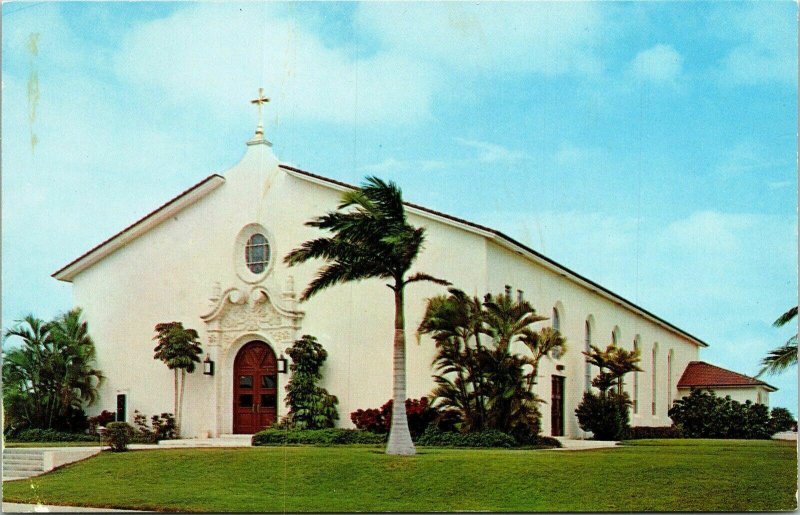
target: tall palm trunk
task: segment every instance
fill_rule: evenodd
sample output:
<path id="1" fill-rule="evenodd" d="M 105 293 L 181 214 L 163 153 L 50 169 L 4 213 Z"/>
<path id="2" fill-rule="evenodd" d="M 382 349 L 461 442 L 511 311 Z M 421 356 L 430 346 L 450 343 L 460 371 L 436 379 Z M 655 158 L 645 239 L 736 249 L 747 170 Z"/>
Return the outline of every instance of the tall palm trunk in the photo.
<path id="1" fill-rule="evenodd" d="M 392 418 L 386 454 L 407 455 L 412 455 L 416 453 L 409 430 L 405 405 L 406 395 L 406 355 L 405 342 L 403 286 L 402 281 L 397 281 L 394 288 L 395 304 L 395 323 L 393 353 L 393 401 Z"/>
<path id="2" fill-rule="evenodd" d="M 174 370 L 174 389 L 173 410 L 175 418 L 176 431 L 176 435 L 179 436 L 180 434 L 180 425 L 181 427 L 180 415 L 178 409 L 178 403 L 179 381 L 178 370 L 176 367 Z"/>
<path id="3" fill-rule="evenodd" d="M 181 371 L 181 376 L 180 395 L 178 405 L 178 410 L 181 414 L 181 422 L 182 420 L 182 411 L 184 403 L 185 382 L 186 380 L 186 369 L 182 368 Z"/>

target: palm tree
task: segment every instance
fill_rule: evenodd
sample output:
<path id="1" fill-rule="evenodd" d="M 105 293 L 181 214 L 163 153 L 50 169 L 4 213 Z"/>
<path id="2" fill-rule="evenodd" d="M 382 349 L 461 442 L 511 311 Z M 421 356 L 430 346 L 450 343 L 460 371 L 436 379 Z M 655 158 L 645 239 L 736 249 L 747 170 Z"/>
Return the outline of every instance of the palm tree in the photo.
<path id="1" fill-rule="evenodd" d="M 640 358 L 639 350 L 627 351 L 611 343 L 604 351 L 591 344 L 589 352 L 582 352 L 586 357 L 586 362 L 598 368 L 599 372 L 596 378 L 592 381 L 592 385 L 599 389 L 604 397 L 607 391 L 616 383 L 618 395 L 623 395 L 623 379 L 625 375 L 631 372 L 643 371 L 638 365 Z"/>
<path id="2" fill-rule="evenodd" d="M 534 331 L 531 325 L 546 318 L 537 315 L 531 304 L 525 301 L 515 301 L 507 295 L 486 295 L 483 302 L 476 298 L 470 298 L 458 289 L 449 289 L 450 295 L 430 298 L 418 334 L 430 334 L 436 344 L 437 352 L 433 365 L 439 374 L 433 376 L 436 386 L 431 394 L 437 406 L 457 420 L 456 426 L 463 432 L 479 431 L 485 428 L 497 429 L 523 438 L 538 431 L 539 420 L 538 399 L 533 391 L 541 359 L 557 347 L 565 347 L 565 341 L 559 333 L 549 328 Z M 530 354 L 516 353 L 514 347 L 517 342 L 528 348 Z M 483 345 L 481 335 L 489 336 L 488 345 Z"/>
<path id="3" fill-rule="evenodd" d="M 548 319 L 546 317 L 537 315 L 534 308 L 528 301 L 522 300 L 515 302 L 508 293 L 495 296 L 489 294 L 485 296 L 484 305 L 486 316 L 485 322 L 489 333 L 492 337 L 498 349 L 502 352 L 508 352 L 511 342 L 517 337 L 526 333 L 531 324 Z"/>
<path id="4" fill-rule="evenodd" d="M 202 349 L 198 341 L 199 336 L 196 330 L 189 328 L 184 328 L 181 322 L 168 322 L 155 325 L 156 336 L 152 338 L 158 342 L 154 350 L 154 359 L 159 359 L 174 371 L 174 404 L 176 435 L 180 434 L 182 407 L 187 373 L 193 373 L 202 353 Z"/>
<path id="5" fill-rule="evenodd" d="M 33 427 L 43 427 L 44 414 L 47 390 L 43 380 L 44 364 L 46 360 L 44 356 L 50 340 L 48 323 L 30 314 L 21 319 L 14 327 L 5 331 L 4 339 L 16 337 L 22 340 L 22 347 L 11 349 L 5 353 L 3 361 L 3 381 L 4 403 L 7 408 L 11 408 L 12 398 L 25 423 Z"/>
<path id="6" fill-rule="evenodd" d="M 407 275 L 422 248 L 426 229 L 408 224 L 400 189 L 392 182 L 386 182 L 376 177 L 368 177 L 359 189 L 344 192 L 337 210 L 311 220 L 306 225 L 330 232 L 332 236 L 310 240 L 290 252 L 283 261 L 291 267 L 313 259 L 323 259 L 326 263 L 301 295 L 301 302 L 327 288 L 340 283 L 376 278 L 389 280 L 388 287 L 393 291 L 395 308 L 393 355 L 393 402 L 392 417 L 387 454 L 413 455 L 415 451 L 408 427 L 405 406 L 406 399 L 404 290 L 409 283 L 428 281 L 444 285 L 450 283 L 423 273 Z"/>
<path id="7" fill-rule="evenodd" d="M 761 362 L 762 368 L 758 375 L 766 373 L 771 374 L 776 374 L 797 363 L 798 354 L 797 337 L 796 333 L 782 346 L 772 350 Z M 781 327 L 787 324 L 796 318 L 798 313 L 798 307 L 795 306 L 780 316 L 773 324 L 776 327 Z"/>
<path id="8" fill-rule="evenodd" d="M 94 368 L 95 348 L 86 323 L 80 320 L 80 309 L 74 309 L 50 322 L 46 322 L 31 315 L 27 316 L 14 327 L 5 332 L 5 338 L 15 337 L 21 339 L 22 345 L 4 353 L 3 374 L 3 397 L 7 415 L 14 419 L 15 425 L 41 428 L 76 429 L 71 426 L 70 416 L 98 399 L 97 389 L 104 379 L 102 372 Z"/>
<path id="9" fill-rule="evenodd" d="M 458 413 L 462 431 L 482 430 L 486 417 L 486 406 L 484 392 L 482 386 L 482 376 L 477 359 L 477 354 L 482 351 L 481 335 L 487 334 L 484 324 L 485 315 L 481 300 L 476 297 L 469 297 L 461 290 L 450 288 L 450 296 L 440 295 L 428 299 L 425 315 L 417 331 L 418 340 L 422 334 L 430 334 L 438 350 L 433 365 L 440 373 L 433 376 L 436 386 L 431 395 L 437 400 L 440 408 Z M 474 338 L 474 348 L 470 343 Z"/>
<path id="10" fill-rule="evenodd" d="M 69 408 L 78 408 L 84 403 L 91 405 L 99 398 L 97 389 L 105 378 L 100 370 L 94 368 L 95 356 L 95 346 L 88 332 L 88 326 L 86 322 L 81 320 L 81 310 L 76 308 L 56 318 L 50 326 L 50 334 L 56 350 L 55 357 L 55 363 L 58 394 L 60 398 L 60 410 L 59 415 L 65 416 Z"/>

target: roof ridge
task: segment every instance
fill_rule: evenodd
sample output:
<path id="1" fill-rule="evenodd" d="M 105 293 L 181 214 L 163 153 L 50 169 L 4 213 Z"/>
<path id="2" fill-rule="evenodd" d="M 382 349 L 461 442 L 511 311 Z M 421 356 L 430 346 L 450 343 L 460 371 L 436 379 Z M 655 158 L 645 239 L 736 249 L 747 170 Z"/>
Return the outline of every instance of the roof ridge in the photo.
<path id="1" fill-rule="evenodd" d="M 705 347 L 709 347 L 706 342 L 669 322 L 594 281 L 578 273 L 498 230 L 414 203 L 404 201 L 404 204 L 416 209 L 490 233 L 512 244 L 517 246 L 569 274 L 583 281 L 646 314 L 661 323 Z M 286 164 L 279 164 L 280 167 L 302 175 L 350 189 L 358 189 L 357 186 L 311 172 Z"/>

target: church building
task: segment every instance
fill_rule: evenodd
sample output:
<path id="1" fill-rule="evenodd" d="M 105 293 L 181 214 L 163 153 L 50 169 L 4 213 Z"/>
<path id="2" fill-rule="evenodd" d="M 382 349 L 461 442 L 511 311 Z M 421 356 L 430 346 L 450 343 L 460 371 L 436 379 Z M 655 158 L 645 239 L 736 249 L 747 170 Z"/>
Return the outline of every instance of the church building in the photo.
<path id="1" fill-rule="evenodd" d="M 278 162 L 260 123 L 240 162 L 222 174 L 212 174 L 52 274 L 56 279 L 72 283 L 75 306 L 81 307 L 97 349 L 98 368 L 107 376 L 90 416 L 102 410 L 117 411 L 118 418 L 132 423 L 134 409 L 148 416 L 173 411 L 173 372 L 153 357 L 155 324 L 176 320 L 198 331 L 206 363 L 188 376 L 181 425 L 184 438 L 255 432 L 286 415 L 285 386 L 289 378 L 286 349 L 303 334 L 314 335 L 328 352 L 322 386 L 339 398 L 339 426 L 350 427 L 349 414 L 359 408 L 379 407 L 391 397 L 392 369 L 393 297 L 380 279 L 334 286 L 299 304 L 299 294 L 314 277 L 319 264 L 312 262 L 289 268 L 281 261 L 288 252 L 322 233 L 303 223 L 336 208 L 342 193 L 353 186 Z M 604 348 L 610 343 L 640 351 L 642 372 L 628 374 L 625 386 L 633 402 L 630 422 L 635 426 L 670 426 L 667 412 L 673 400 L 687 393 L 687 366 L 697 370 L 700 350 L 708 344 L 669 322 L 498 231 L 418 205 L 406 203 L 409 223 L 427 228 L 427 240 L 414 268 L 447 280 L 470 295 L 505 292 L 529 301 L 546 320 L 566 337 L 567 352 L 542 359 L 537 387 L 542 404 L 542 434 L 583 438 L 574 411 L 595 374 L 581 354 L 591 344 Z M 424 313 L 427 298 L 446 292 L 442 286 L 420 282 L 406 288 L 407 370 L 408 397 L 418 398 L 431 393 L 435 346 L 428 336 L 416 342 L 413 335 Z M 736 395 L 766 404 L 769 389 L 739 377 Z"/>

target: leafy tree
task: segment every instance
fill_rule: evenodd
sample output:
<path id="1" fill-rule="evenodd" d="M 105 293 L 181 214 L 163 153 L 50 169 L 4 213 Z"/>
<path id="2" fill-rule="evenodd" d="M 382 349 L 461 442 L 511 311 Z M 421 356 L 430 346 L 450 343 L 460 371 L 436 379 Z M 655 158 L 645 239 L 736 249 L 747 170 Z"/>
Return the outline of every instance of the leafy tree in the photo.
<path id="1" fill-rule="evenodd" d="M 773 434 L 786 431 L 796 430 L 797 422 L 789 410 L 781 407 L 777 407 L 772 409 L 770 413 L 769 428 L 771 433 Z"/>
<path id="2" fill-rule="evenodd" d="M 625 438 L 629 429 L 629 412 L 628 407 L 630 403 L 625 392 L 621 395 L 615 392 L 604 395 L 588 391 L 583 394 L 582 400 L 575 412 L 580 426 L 583 430 L 592 432 L 595 440 L 620 440 Z"/>
<path id="3" fill-rule="evenodd" d="M 705 391 L 701 389 L 693 389 L 689 395 L 675 401 L 668 414 L 686 437 L 693 438 L 731 438 L 762 439 L 769 438 L 772 433 L 768 408 L 762 404 L 753 404 L 749 400 L 744 403 L 740 403 L 727 396 L 723 398 L 719 397 L 712 391 Z"/>
<path id="4" fill-rule="evenodd" d="M 290 366 L 292 376 L 286 387 L 287 394 L 286 401 L 290 409 L 288 416 L 290 425 L 298 429 L 321 429 L 334 427 L 335 420 L 339 419 L 337 409 L 338 399 L 316 384 L 322 378 L 321 369 L 327 358 L 327 352 L 318 342 L 314 336 L 304 335 L 286 351 L 293 361 Z"/>
<path id="5" fill-rule="evenodd" d="M 187 373 L 193 373 L 202 353 L 202 349 L 198 341 L 199 336 L 196 330 L 189 328 L 184 328 L 181 322 L 158 323 L 155 327 L 156 334 L 153 339 L 158 342 L 154 350 L 154 359 L 160 360 L 166 364 L 168 368 L 174 371 L 174 397 L 173 408 L 176 414 L 176 432 L 179 436 L 182 419 L 182 409 Z"/>
<path id="6" fill-rule="evenodd" d="M 95 368 L 95 349 L 86 324 L 80 320 L 80 309 L 73 309 L 48 323 L 32 315 L 28 315 L 5 333 L 6 342 L 10 338 L 21 340 L 21 345 L 4 351 L 2 372 L 4 410 L 7 424 L 16 430 L 28 427 L 41 429 L 82 430 L 87 426 L 83 407 L 94 403 L 97 398 L 97 389 L 104 379 L 103 373 Z"/>
<path id="7" fill-rule="evenodd" d="M 390 280 L 387 285 L 393 292 L 395 309 L 393 355 L 393 415 L 387 450 L 389 454 L 414 454 L 415 450 L 409 431 L 405 409 L 406 389 L 405 353 L 406 349 L 404 303 L 405 286 L 415 282 L 428 281 L 447 286 L 448 282 L 419 272 L 409 275 L 409 271 L 420 252 L 425 238 L 425 229 L 411 225 L 407 220 L 400 189 L 392 182 L 387 183 L 377 177 L 368 177 L 361 188 L 345 192 L 337 210 L 311 220 L 306 225 L 330 232 L 331 236 L 307 241 L 283 258 L 290 267 L 315 259 L 322 259 L 326 263 L 301 295 L 301 301 L 305 301 L 321 291 L 337 284 L 374 278 Z"/>
<path id="8" fill-rule="evenodd" d="M 430 334 L 435 341 L 437 352 L 433 364 L 437 371 L 434 377 L 435 387 L 431 395 L 435 406 L 443 411 L 442 416 L 463 432 L 471 432 L 494 429 L 509 433 L 521 440 L 539 433 L 540 412 L 537 407 L 540 401 L 533 392 L 540 360 L 557 347 L 565 347 L 565 342 L 559 333 L 549 328 L 534 331 L 532 325 L 545 319 L 537 314 L 528 301 L 515 301 L 508 295 L 486 295 L 483 301 L 469 297 L 460 290 L 449 289 L 450 296 L 437 296 L 429 299 L 423 320 L 417 334 Z M 516 352 L 525 348 L 528 352 Z"/>
<path id="9" fill-rule="evenodd" d="M 798 353 L 797 338 L 797 334 L 795 334 L 783 345 L 769 352 L 767 356 L 763 358 L 761 362 L 762 368 L 758 375 L 761 375 L 765 373 L 774 374 L 780 373 L 789 367 L 797 364 Z M 780 316 L 773 324 L 776 327 L 781 327 L 789 323 L 797 317 L 798 307 L 795 306 Z"/>
<path id="10" fill-rule="evenodd" d="M 584 392 L 583 398 L 576 411 L 579 424 L 583 430 L 592 432 L 596 440 L 617 440 L 625 437 L 629 429 L 629 407 L 631 403 L 627 394 L 623 389 L 625 374 L 641 370 L 638 366 L 639 358 L 639 350 L 628 351 L 612 344 L 604 350 L 592 345 L 589 352 L 583 352 L 587 362 L 599 369 L 598 375 L 592 380 L 592 386 L 598 389 L 600 393 Z"/>

